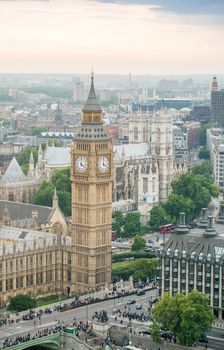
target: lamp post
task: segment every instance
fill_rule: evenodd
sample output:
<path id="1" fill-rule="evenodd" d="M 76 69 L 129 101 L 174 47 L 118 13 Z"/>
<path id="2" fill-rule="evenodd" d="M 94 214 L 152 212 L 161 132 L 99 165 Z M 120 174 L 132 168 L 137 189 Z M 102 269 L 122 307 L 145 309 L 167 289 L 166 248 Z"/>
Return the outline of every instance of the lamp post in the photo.
<path id="1" fill-rule="evenodd" d="M 87 301 L 86 308 L 86 321 L 88 321 L 88 303 Z"/>

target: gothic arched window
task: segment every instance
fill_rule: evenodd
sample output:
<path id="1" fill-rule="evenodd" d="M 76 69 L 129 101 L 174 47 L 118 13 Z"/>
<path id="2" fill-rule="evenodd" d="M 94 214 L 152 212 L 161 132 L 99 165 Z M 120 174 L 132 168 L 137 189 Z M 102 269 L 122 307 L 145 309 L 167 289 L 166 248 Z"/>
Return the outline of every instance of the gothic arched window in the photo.
<path id="1" fill-rule="evenodd" d="M 138 128 L 136 127 L 133 128 L 134 136 L 134 141 L 138 141 Z"/>
<path id="2" fill-rule="evenodd" d="M 157 128 L 157 142 L 160 142 L 161 140 L 161 133 L 160 128 Z"/>

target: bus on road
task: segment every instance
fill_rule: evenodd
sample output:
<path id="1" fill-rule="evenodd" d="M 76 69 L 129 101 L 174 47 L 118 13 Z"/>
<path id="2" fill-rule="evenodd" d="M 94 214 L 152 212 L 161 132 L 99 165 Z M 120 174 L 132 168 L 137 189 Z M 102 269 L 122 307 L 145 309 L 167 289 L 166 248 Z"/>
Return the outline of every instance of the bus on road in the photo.
<path id="1" fill-rule="evenodd" d="M 171 233 L 176 229 L 176 226 L 174 224 L 170 223 L 171 224 L 167 224 L 165 225 L 160 227 L 160 233 L 164 234 Z"/>

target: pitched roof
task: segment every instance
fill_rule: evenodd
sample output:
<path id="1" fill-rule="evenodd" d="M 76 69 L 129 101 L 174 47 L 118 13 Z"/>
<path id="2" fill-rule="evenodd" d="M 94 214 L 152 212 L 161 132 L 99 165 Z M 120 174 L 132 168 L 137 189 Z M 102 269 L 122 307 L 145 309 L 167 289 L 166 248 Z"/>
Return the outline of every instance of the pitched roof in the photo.
<path id="1" fill-rule="evenodd" d="M 146 143 L 138 143 L 134 144 L 129 144 L 117 145 L 113 146 L 113 149 L 116 154 L 121 158 L 123 154 L 126 158 L 127 157 L 133 156 L 131 157 L 146 156 L 149 152 L 149 145 Z"/>
<path id="2" fill-rule="evenodd" d="M 16 182 L 22 181 L 26 181 L 26 177 L 19 165 L 15 157 L 14 157 L 10 163 L 3 177 L 3 182 L 13 183 Z"/>
<path id="3" fill-rule="evenodd" d="M 93 80 L 94 80 L 93 74 L 91 77 L 91 85 L 89 95 L 86 104 L 84 105 L 83 112 L 100 112 L 102 111 L 100 105 L 97 100 L 95 92 L 94 84 Z"/>
<path id="4" fill-rule="evenodd" d="M 70 151 L 71 153 L 71 148 L 69 147 L 52 147 L 48 146 L 45 151 L 44 154 L 43 158 L 47 161 L 48 166 L 56 167 L 60 167 L 69 166 L 71 163 L 71 156 Z"/>
<path id="5" fill-rule="evenodd" d="M 50 207 L 41 206 L 37 205 L 22 203 L 20 203 L 9 201 L 0 200 L 0 218 L 2 218 L 3 210 L 7 207 L 8 211 L 10 215 L 10 219 L 13 221 L 20 220 L 31 219 L 32 217 L 32 212 L 34 211 L 38 212 L 38 216 L 37 221 L 38 224 L 43 224 L 50 216 L 54 209 Z"/>

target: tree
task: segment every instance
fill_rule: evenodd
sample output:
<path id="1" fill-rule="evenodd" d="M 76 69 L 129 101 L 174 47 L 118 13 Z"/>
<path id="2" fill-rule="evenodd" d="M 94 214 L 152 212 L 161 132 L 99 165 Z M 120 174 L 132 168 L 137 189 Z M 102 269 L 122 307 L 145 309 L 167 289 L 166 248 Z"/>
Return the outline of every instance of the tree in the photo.
<path id="1" fill-rule="evenodd" d="M 199 142 L 201 146 L 205 146 L 206 144 L 206 139 L 207 129 L 214 127 L 215 127 L 215 124 L 213 123 L 208 123 L 203 125 L 202 125 L 199 132 Z"/>
<path id="2" fill-rule="evenodd" d="M 112 230 L 117 232 L 117 236 L 120 237 L 133 237 L 137 234 L 141 233 L 142 228 L 140 220 L 140 213 L 138 212 L 132 212 L 125 214 L 120 211 L 117 211 L 112 213 Z"/>
<path id="3" fill-rule="evenodd" d="M 65 167 L 67 168 L 60 169 L 55 171 L 52 176 L 51 179 L 52 184 L 56 187 L 58 191 L 65 191 L 71 193 L 71 188 L 70 171 L 70 167 Z"/>
<path id="4" fill-rule="evenodd" d="M 202 148 L 202 150 L 201 148 L 198 155 L 199 159 L 209 160 L 210 158 L 210 153 L 206 148 Z"/>
<path id="5" fill-rule="evenodd" d="M 16 158 L 19 164 L 24 172 L 25 173 L 27 173 L 29 168 L 29 163 L 31 151 L 33 152 L 34 162 L 36 164 L 38 156 L 38 148 L 36 147 L 25 147 L 16 157 Z"/>
<path id="6" fill-rule="evenodd" d="M 148 259 L 144 258 L 143 259 L 139 259 L 132 261 L 128 261 L 116 263 L 113 263 L 112 270 L 112 275 L 113 281 L 118 281 L 122 278 L 124 280 L 126 280 L 130 278 L 130 276 L 133 276 L 133 280 L 137 282 L 140 278 L 142 281 L 146 281 L 147 279 L 148 278 L 152 280 L 156 277 L 158 264 L 158 259 L 156 258 L 152 258 Z"/>
<path id="7" fill-rule="evenodd" d="M 182 195 L 178 195 L 174 193 L 171 193 L 168 198 L 164 205 L 164 208 L 167 214 L 171 217 L 171 221 L 173 222 L 177 222 L 179 215 L 180 212 L 185 212 L 188 219 L 190 220 L 192 219 L 194 215 L 195 207 L 194 203 L 191 199 L 183 197 Z"/>
<path id="8" fill-rule="evenodd" d="M 132 251 L 136 251 L 143 250 L 145 247 L 146 243 L 145 239 L 138 235 L 136 235 L 134 239 L 134 241 L 132 245 Z"/>
<path id="9" fill-rule="evenodd" d="M 116 211 L 112 213 L 112 230 L 116 232 L 118 237 L 122 236 L 121 235 L 122 230 L 124 222 L 124 217 L 122 212 L 120 211 Z"/>
<path id="10" fill-rule="evenodd" d="M 45 127 L 39 126 L 36 127 L 32 128 L 32 132 L 31 130 L 32 136 L 34 136 L 38 135 L 42 132 L 45 132 L 49 130 Z"/>
<path id="11" fill-rule="evenodd" d="M 176 334 L 177 338 L 181 345 L 192 346 L 200 337 L 204 333 L 210 329 L 213 321 L 214 317 L 209 305 L 207 296 L 195 290 L 186 295 L 178 294 L 178 293 L 171 297 L 167 294 L 158 302 L 152 312 L 156 321 L 160 326 L 160 327 Z"/>
<path id="12" fill-rule="evenodd" d="M 14 296 L 16 297 L 11 298 L 10 303 L 7 310 L 19 312 L 35 308 L 37 303 L 36 304 L 36 300 L 31 297 L 32 296 L 19 294 L 20 295 Z"/>
<path id="13" fill-rule="evenodd" d="M 71 216 L 71 189 L 70 172 L 70 168 L 68 167 L 63 169 L 55 170 L 50 180 L 51 181 L 43 181 L 40 186 L 34 198 L 34 203 L 39 205 L 48 206 L 52 207 L 52 200 L 55 186 L 57 191 L 58 197 L 59 206 L 65 216 Z"/>
<path id="14" fill-rule="evenodd" d="M 205 161 L 199 165 L 194 165 L 191 170 L 191 173 L 194 175 L 201 175 L 206 177 L 209 181 L 213 182 L 212 174 L 213 172 L 212 166 L 207 162 Z"/>
<path id="15" fill-rule="evenodd" d="M 135 235 L 140 233 L 141 229 L 140 217 L 140 213 L 138 212 L 129 212 L 131 213 L 127 213 L 124 218 L 124 224 L 123 226 L 124 234 L 126 237 L 135 236 Z"/>
<path id="16" fill-rule="evenodd" d="M 192 173 L 186 173 L 181 175 L 179 179 L 174 181 L 172 184 L 173 193 L 177 194 L 179 196 L 183 195 L 182 196 L 186 198 L 188 198 L 192 200 L 194 204 L 194 210 L 193 214 L 194 216 L 198 215 L 203 207 L 207 207 L 209 203 L 211 200 L 212 194 L 210 191 L 211 189 L 209 185 L 210 184 L 210 180 L 205 180 L 207 179 L 203 176 L 199 175 L 195 175 Z"/>
<path id="17" fill-rule="evenodd" d="M 161 341 L 161 339 L 159 333 L 159 325 L 155 323 L 154 322 L 151 328 L 151 332 L 153 341 L 157 343 L 160 343 Z"/>
<path id="18" fill-rule="evenodd" d="M 171 220 L 168 216 L 165 210 L 163 205 L 159 205 L 154 207 L 153 207 L 151 211 L 150 210 L 149 228 L 151 231 L 156 230 L 156 231 L 159 230 L 160 227 L 170 222 Z"/>
<path id="19" fill-rule="evenodd" d="M 45 180 L 45 181 L 42 182 L 34 198 L 34 202 L 35 204 L 44 206 L 51 207 L 52 205 L 52 200 L 54 192 L 54 188 L 53 184 Z"/>
<path id="20" fill-rule="evenodd" d="M 151 280 L 155 279 L 157 273 L 158 259 L 156 258 L 152 258 L 150 259 L 138 259 L 135 263 L 133 267 L 134 269 L 132 274 L 133 276 L 134 281 L 138 281 L 140 279 L 146 282 L 146 281 L 148 277 L 150 281 Z"/>

